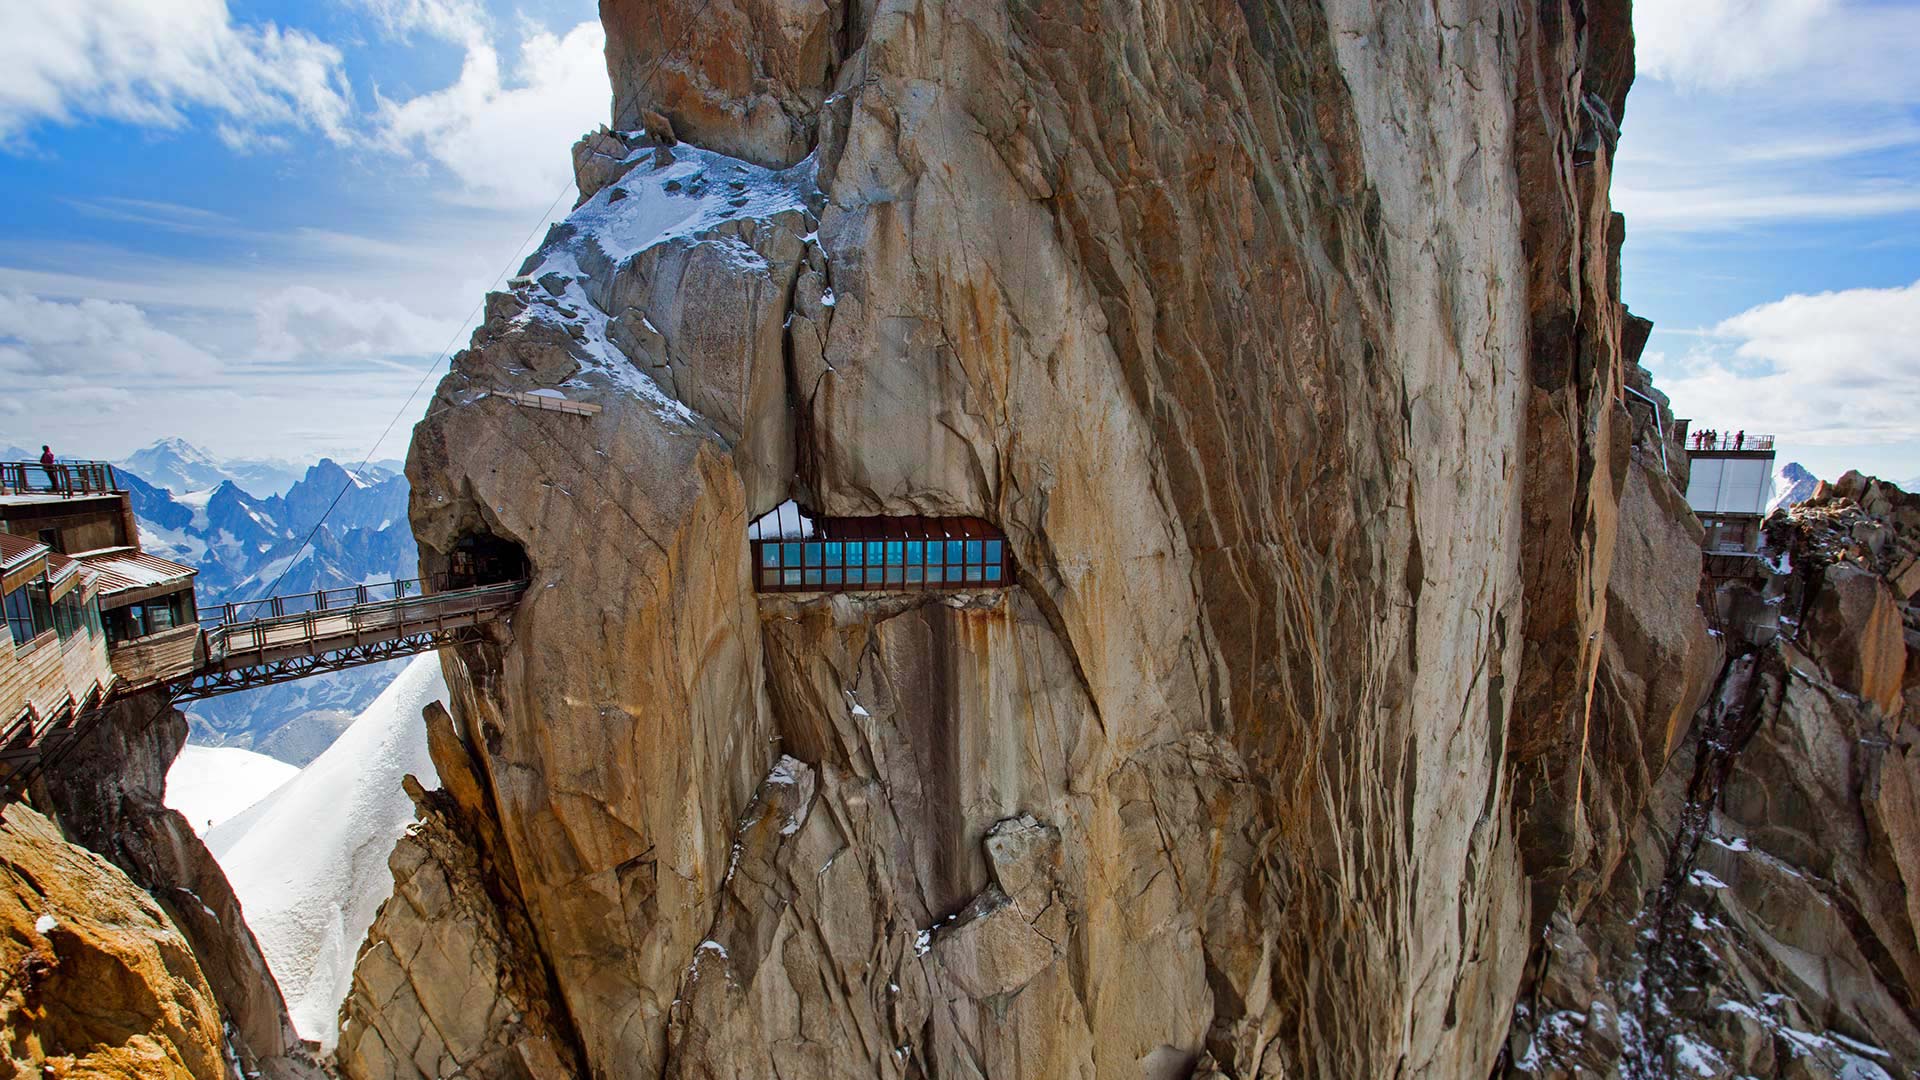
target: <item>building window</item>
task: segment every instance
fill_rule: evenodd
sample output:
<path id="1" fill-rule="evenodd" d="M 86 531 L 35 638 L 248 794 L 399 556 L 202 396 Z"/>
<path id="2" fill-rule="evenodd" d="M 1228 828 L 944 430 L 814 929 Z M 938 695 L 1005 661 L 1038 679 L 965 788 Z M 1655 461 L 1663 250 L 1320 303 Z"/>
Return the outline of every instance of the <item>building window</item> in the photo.
<path id="1" fill-rule="evenodd" d="M 84 616 L 79 590 L 75 589 L 70 591 L 53 605 L 53 619 L 55 628 L 61 641 L 65 642 L 79 632 L 84 622 Z"/>
<path id="2" fill-rule="evenodd" d="M 193 595 L 189 590 L 126 605 L 104 613 L 101 617 L 109 644 L 116 644 L 196 623 L 198 617 Z"/>
<path id="3" fill-rule="evenodd" d="M 814 518 L 788 502 L 748 527 L 755 587 L 759 591 L 805 592 L 959 590 L 1008 587 L 1013 581 L 1010 546 L 997 528 L 982 519 L 909 517 Z"/>
<path id="4" fill-rule="evenodd" d="M 16 647 L 23 646 L 55 626 L 53 605 L 50 600 L 49 584 L 44 577 L 18 588 L 7 594 L 4 603 L 10 633 Z"/>
<path id="5" fill-rule="evenodd" d="M 9 629 L 15 647 L 23 646 L 31 641 L 34 635 L 30 603 L 27 594 L 27 588 L 23 586 L 6 594 L 4 601 L 5 611 Z"/>

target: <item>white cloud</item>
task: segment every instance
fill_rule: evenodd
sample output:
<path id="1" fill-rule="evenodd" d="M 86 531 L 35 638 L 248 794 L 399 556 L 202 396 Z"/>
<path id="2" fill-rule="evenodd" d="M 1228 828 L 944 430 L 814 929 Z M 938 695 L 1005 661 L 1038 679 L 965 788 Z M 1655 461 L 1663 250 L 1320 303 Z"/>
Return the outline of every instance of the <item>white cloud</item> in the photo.
<path id="1" fill-rule="evenodd" d="M 352 297 L 306 285 L 294 285 L 263 298 L 256 314 L 261 352 L 272 360 L 361 358 L 436 355 L 445 348 L 456 329 L 452 322 L 425 318 L 397 301 L 380 297 Z"/>
<path id="2" fill-rule="evenodd" d="M 1736 402 L 1743 426 L 1821 445 L 1855 445 L 1920 440 L 1920 294 L 1920 280 L 1906 287 L 1851 290 L 1792 296 L 1749 309 L 1720 323 L 1700 346 L 1681 357 L 1649 357 L 1649 366 L 1658 369 L 1659 383 L 1682 415 L 1689 413 L 1711 427 Z"/>
<path id="3" fill-rule="evenodd" d="M 447 170 L 460 185 L 459 197 L 486 205 L 543 206 L 571 179 L 569 147 L 579 135 L 606 121 L 610 95 L 604 64 L 604 37 L 598 22 L 583 22 L 562 36 L 529 28 L 510 78 L 504 76 L 500 54 L 490 43 L 470 46 L 460 76 L 452 86 L 403 101 L 380 99 L 379 141 L 395 153 L 422 155 Z"/>
<path id="4" fill-rule="evenodd" d="M 270 24 L 236 25 L 223 0 L 86 0 L 79 2 L 9 4 L 0 27 L 0 142 L 18 141 L 34 124 L 96 117 L 166 128 L 182 127 L 189 109 L 203 108 L 222 116 L 223 137 L 243 146 L 262 128 L 284 127 L 316 131 L 338 144 L 348 141 L 349 95 L 339 50 L 307 34 Z"/>
<path id="5" fill-rule="evenodd" d="M 71 301 L 51 300 L 21 291 L 0 292 L 0 363 L 0 369 L 16 382 L 36 379 L 135 378 L 166 376 L 189 378 L 209 375 L 218 367 L 213 357 L 197 346 L 153 324 L 142 309 L 131 304 L 98 299 Z"/>
<path id="6" fill-rule="evenodd" d="M 1616 186 L 1612 193 L 1614 208 L 1626 214 L 1632 232 L 1692 232 L 1727 229 L 1785 221 L 1807 222 L 1867 218 L 1920 211 L 1920 186 L 1905 185 L 1886 187 L 1858 183 L 1847 185 L 1853 190 L 1799 191 L 1789 186 L 1745 186 L 1726 180 L 1670 189 Z"/>
<path id="7" fill-rule="evenodd" d="M 1635 5 L 1636 61 L 1642 74 L 1683 85 L 1726 90 L 1785 90 L 1801 97 L 1891 101 L 1910 100 L 1920 91 L 1920 74 L 1910 60 L 1913 42 L 1920 36 L 1920 10 L 1860 0 L 1666 0 Z"/>
<path id="8" fill-rule="evenodd" d="M 483 8 L 474 0 L 353 0 L 357 5 L 372 14 L 390 35 L 404 39 L 416 31 L 470 47 L 486 44 L 489 21 Z"/>
<path id="9" fill-rule="evenodd" d="M 1805 62 L 1813 32 L 1824 19 L 1832 18 L 1833 0 L 1687 0 L 1639 4 L 1634 11 L 1637 66 L 1643 73 L 1655 77 L 1709 85 L 1731 85 L 1749 82 Z"/>
<path id="10" fill-rule="evenodd" d="M 1637 233 L 1732 231 L 1755 225 L 1891 218 L 1920 212 L 1920 129 L 1913 106 L 1920 101 L 1920 64 L 1913 63 L 1912 43 L 1920 39 L 1920 7 L 1855 0 L 1666 0 L 1634 6 L 1639 81 L 1629 99 L 1616 173 L 1615 200 Z"/>

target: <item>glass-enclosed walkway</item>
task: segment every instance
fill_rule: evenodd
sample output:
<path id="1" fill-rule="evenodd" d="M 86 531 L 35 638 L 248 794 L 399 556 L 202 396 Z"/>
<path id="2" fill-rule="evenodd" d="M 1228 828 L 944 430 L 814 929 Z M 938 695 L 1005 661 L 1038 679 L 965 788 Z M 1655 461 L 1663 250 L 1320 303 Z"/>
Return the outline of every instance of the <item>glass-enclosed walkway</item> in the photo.
<path id="1" fill-rule="evenodd" d="M 755 571 L 755 589 L 764 592 L 817 592 L 931 590 L 958 591 L 1007 587 L 1013 581 L 1011 550 L 1000 530 L 979 518 L 888 517 L 814 518 L 789 501 L 750 525 L 748 533 Z"/>

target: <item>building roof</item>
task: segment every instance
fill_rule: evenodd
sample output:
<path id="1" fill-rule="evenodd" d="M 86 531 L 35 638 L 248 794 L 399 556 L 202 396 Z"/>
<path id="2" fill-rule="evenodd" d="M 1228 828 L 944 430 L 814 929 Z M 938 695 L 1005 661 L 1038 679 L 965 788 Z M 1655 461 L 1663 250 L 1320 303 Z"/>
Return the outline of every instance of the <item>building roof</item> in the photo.
<path id="1" fill-rule="evenodd" d="M 50 551 L 47 556 L 49 576 L 52 581 L 56 582 L 61 581 L 80 571 L 82 565 L 79 561 L 59 553 Z"/>
<path id="2" fill-rule="evenodd" d="M 49 549 L 35 540 L 0 531 L 0 570 L 10 570 L 29 561 L 36 556 L 47 554 Z"/>
<path id="3" fill-rule="evenodd" d="M 123 599 L 128 602 L 148 596 L 174 592 L 181 585 L 190 585 L 196 569 L 128 547 L 118 547 L 77 554 L 75 558 L 99 575 L 103 607 L 112 606 L 113 599 Z"/>

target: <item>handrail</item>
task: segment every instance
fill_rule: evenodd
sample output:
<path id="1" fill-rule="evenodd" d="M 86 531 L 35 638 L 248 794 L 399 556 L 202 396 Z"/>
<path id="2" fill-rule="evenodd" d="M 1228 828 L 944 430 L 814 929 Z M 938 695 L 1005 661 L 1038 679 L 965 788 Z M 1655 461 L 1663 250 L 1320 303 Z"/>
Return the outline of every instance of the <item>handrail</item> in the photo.
<path id="1" fill-rule="evenodd" d="M 303 638 L 320 637 L 324 620 L 344 620 L 343 632 L 357 632 L 379 615 L 394 614 L 394 619 L 382 621 L 389 625 L 405 624 L 405 613 L 422 612 L 435 618 L 476 613 L 505 605 L 527 587 L 523 580 L 434 592 L 419 591 L 420 578 L 384 585 L 414 587 L 413 595 L 399 595 L 357 603 L 314 607 L 291 613 L 281 611 L 264 617 L 215 621 L 203 627 L 208 656 L 224 656 L 233 651 L 238 639 L 250 639 L 239 646 L 240 651 L 266 649 L 270 633 L 297 626 Z M 298 594 L 290 599 L 304 600 L 330 593 L 350 595 L 382 586 L 363 586 L 352 589 L 333 590 L 315 594 Z M 258 606 L 289 597 L 276 597 L 241 605 L 223 605 L 223 609 Z"/>
<path id="2" fill-rule="evenodd" d="M 201 610 L 199 621 L 208 630 L 221 625 L 255 622 L 305 614 L 309 611 L 323 611 L 405 599 L 410 593 L 417 596 L 450 591 L 444 574 L 428 578 L 403 579 L 296 594 L 284 594 L 247 601 L 232 602 Z"/>
<path id="3" fill-rule="evenodd" d="M 1687 439 L 1687 450 L 1725 451 L 1770 451 L 1774 449 L 1775 436 L 1771 434 L 1751 434 L 1739 433 L 1732 435 L 1717 433 L 1713 439 L 1700 439 L 1701 433 L 1696 432 Z"/>
<path id="4" fill-rule="evenodd" d="M 114 467 L 106 461 L 60 461 L 48 466 L 40 462 L 12 461 L 0 462 L 0 494 L 55 494 L 66 496 L 118 493 L 124 490 L 119 484 Z"/>
<path id="5" fill-rule="evenodd" d="M 1623 383 L 1623 389 L 1646 402 L 1652 409 L 1657 435 L 1659 436 L 1660 454 L 1663 472 L 1670 472 L 1667 450 L 1668 439 L 1661 413 L 1661 407 L 1655 399 Z"/>

